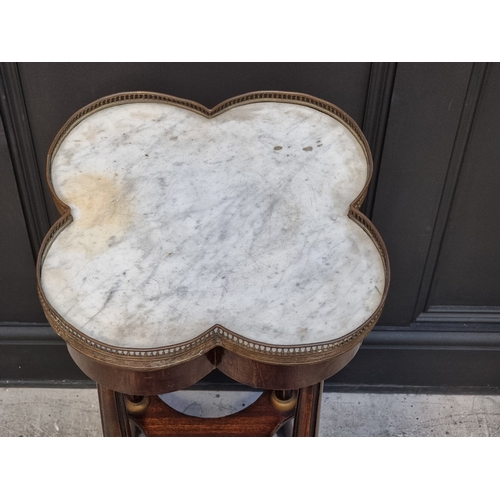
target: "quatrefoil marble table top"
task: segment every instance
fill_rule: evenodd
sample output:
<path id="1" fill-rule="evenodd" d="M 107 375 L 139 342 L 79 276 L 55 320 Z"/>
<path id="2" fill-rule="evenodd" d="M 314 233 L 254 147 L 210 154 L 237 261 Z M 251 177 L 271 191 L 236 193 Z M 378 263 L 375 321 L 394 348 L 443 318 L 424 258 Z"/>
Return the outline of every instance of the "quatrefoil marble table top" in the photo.
<path id="1" fill-rule="evenodd" d="M 125 93 L 101 99 L 72 116 L 56 138 L 48 155 L 48 181 L 61 216 L 44 241 L 38 264 L 39 297 L 52 327 L 79 353 L 118 367 L 141 370 L 167 368 L 200 357 L 217 347 L 248 359 L 275 365 L 311 364 L 331 359 L 359 344 L 378 320 L 388 291 L 389 269 L 385 246 L 373 225 L 359 211 L 373 170 L 368 145 L 356 124 L 343 112 L 327 102 L 302 94 L 261 92 L 233 98 L 210 110 L 193 102 L 155 93 Z"/>

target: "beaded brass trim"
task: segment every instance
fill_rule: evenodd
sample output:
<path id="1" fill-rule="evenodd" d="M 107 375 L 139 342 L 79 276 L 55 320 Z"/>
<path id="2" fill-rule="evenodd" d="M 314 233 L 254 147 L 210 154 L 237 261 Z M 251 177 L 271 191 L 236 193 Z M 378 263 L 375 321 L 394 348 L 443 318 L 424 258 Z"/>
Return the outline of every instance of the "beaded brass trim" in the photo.
<path id="1" fill-rule="evenodd" d="M 53 226 L 42 243 L 37 262 L 37 288 L 40 301 L 49 322 L 58 335 L 80 352 L 108 364 L 145 371 L 176 365 L 206 353 L 218 345 L 258 361 L 279 364 L 306 364 L 319 362 L 339 355 L 349 350 L 367 336 L 379 318 L 386 300 L 390 278 L 389 262 L 386 247 L 376 228 L 359 210 L 365 197 L 372 174 L 373 165 L 370 150 L 364 135 L 352 118 L 331 103 L 308 95 L 288 92 L 258 92 L 246 94 L 225 101 L 210 110 L 195 102 L 153 92 L 130 92 L 112 95 L 98 100 L 74 114 L 57 134 L 49 150 L 47 158 L 47 181 L 56 205 L 62 216 Z M 348 216 L 358 224 L 371 238 L 381 255 L 385 271 L 385 286 L 379 307 L 368 320 L 355 330 L 334 341 L 299 345 L 275 345 L 256 342 L 233 332 L 220 325 L 215 325 L 194 339 L 180 344 L 148 349 L 124 348 L 106 344 L 91 338 L 68 323 L 48 302 L 41 286 L 41 270 L 45 256 L 53 240 L 72 220 L 70 208 L 58 198 L 53 188 L 50 176 L 52 159 L 66 136 L 77 124 L 89 115 L 108 107 L 134 102 L 159 102 L 184 108 L 210 118 L 214 117 L 234 107 L 255 102 L 289 102 L 310 107 L 325 113 L 343 123 L 356 137 L 363 149 L 367 162 L 367 180 L 360 194 L 351 204 Z"/>

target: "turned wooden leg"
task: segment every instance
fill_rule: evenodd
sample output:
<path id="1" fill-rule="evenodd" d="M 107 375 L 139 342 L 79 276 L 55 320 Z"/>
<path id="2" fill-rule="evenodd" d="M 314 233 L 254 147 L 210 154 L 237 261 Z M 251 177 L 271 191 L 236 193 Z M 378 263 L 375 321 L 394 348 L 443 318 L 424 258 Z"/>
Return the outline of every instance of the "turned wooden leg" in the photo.
<path id="1" fill-rule="evenodd" d="M 295 437 L 312 437 L 318 435 L 320 414 L 321 403 L 323 388 L 323 382 L 307 387 L 303 388 L 299 390 L 294 422 L 293 435 Z"/>
<path id="2" fill-rule="evenodd" d="M 101 419 L 103 434 L 106 437 L 130 437 L 131 433 L 128 416 L 125 405 L 124 395 L 106 388 L 101 385 L 97 384 Z"/>

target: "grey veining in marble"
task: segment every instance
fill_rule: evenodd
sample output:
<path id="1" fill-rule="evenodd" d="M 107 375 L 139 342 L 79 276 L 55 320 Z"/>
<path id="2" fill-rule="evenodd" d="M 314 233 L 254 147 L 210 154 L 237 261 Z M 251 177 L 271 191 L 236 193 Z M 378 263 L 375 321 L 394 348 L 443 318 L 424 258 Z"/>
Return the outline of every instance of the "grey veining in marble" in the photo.
<path id="1" fill-rule="evenodd" d="M 367 173 L 366 159 L 359 143 L 344 125 L 324 113 L 300 105 L 270 102 L 246 104 L 209 119 L 182 108 L 158 103 L 131 103 L 104 109 L 84 119 L 66 136 L 52 163 L 52 181 L 58 197 L 70 206 L 74 221 L 53 241 L 42 268 L 42 287 L 50 303 L 69 323 L 95 339 L 120 347 L 160 347 L 192 339 L 217 323 L 255 341 L 286 345 L 326 341 L 341 337 L 365 322 L 380 304 L 384 287 L 384 269 L 380 255 L 368 235 L 347 216 L 349 205 L 364 187 Z"/>

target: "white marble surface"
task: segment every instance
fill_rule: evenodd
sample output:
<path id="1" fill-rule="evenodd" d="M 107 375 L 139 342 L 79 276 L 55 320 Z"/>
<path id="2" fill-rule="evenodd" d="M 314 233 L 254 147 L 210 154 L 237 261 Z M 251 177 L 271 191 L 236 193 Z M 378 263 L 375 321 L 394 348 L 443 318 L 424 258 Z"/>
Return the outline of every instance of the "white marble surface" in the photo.
<path id="1" fill-rule="evenodd" d="M 367 168 L 364 153 L 354 136 L 339 122 L 325 114 L 303 106 L 286 103 L 254 103 L 234 108 L 211 120 L 181 108 L 158 103 L 132 103 L 105 109 L 87 117 L 65 138 L 52 163 L 52 181 L 57 195 L 70 206 L 74 220 L 55 240 L 46 257 L 42 271 L 42 287 L 51 305 L 71 324 L 93 338 L 119 347 L 159 347 L 190 340 L 217 323 L 252 340 L 285 345 L 326 341 L 339 338 L 362 324 L 379 306 L 384 288 L 384 269 L 379 253 L 369 237 L 357 224 L 347 218 L 348 207 L 364 186 Z"/>

